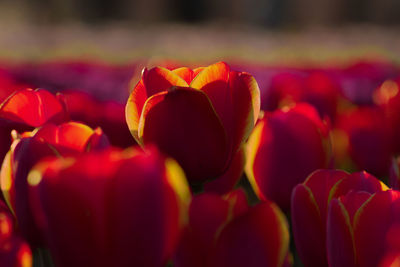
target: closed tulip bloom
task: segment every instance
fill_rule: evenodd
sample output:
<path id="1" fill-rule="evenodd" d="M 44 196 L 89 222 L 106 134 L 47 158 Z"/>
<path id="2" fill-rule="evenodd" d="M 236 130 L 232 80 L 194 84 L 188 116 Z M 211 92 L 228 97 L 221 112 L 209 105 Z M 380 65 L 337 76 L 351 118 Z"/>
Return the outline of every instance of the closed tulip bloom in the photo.
<path id="1" fill-rule="evenodd" d="M 292 205 L 291 210 L 292 226 L 295 244 L 300 258 L 303 264 L 310 267 L 325 266 L 328 264 L 326 249 L 326 235 L 327 230 L 326 225 L 329 203 L 334 199 L 354 191 L 359 191 L 370 194 L 387 189 L 385 185 L 376 178 L 365 172 L 349 174 L 341 170 L 317 170 L 308 177 L 305 182 L 296 186 L 293 191 L 292 196 Z"/>
<path id="2" fill-rule="evenodd" d="M 253 77 L 247 73 L 232 71 L 226 63 L 220 62 L 207 67 L 194 69 L 182 68 L 171 70 L 159 67 L 143 70 L 142 77 L 131 93 L 126 106 L 126 120 L 132 134 L 139 144 L 155 143 L 160 150 L 176 159 L 182 167 L 191 183 L 199 183 L 219 177 L 228 169 L 230 163 L 241 146 L 249 135 L 258 117 L 260 105 L 259 88 Z"/>
<path id="3" fill-rule="evenodd" d="M 189 189 L 182 170 L 176 162 L 162 156 L 155 148 L 144 151 L 139 150 L 121 151 L 112 149 L 84 154 L 74 158 L 55 158 L 42 161 L 30 172 L 29 177 L 31 204 L 37 224 L 42 229 L 56 266 L 164 266 L 172 254 L 178 241 L 181 230 L 187 222 L 187 209 L 191 198 Z"/>
<path id="4" fill-rule="evenodd" d="M 290 198 L 292 190 L 297 184 L 303 182 L 307 177 L 311 173 L 317 169 L 328 167 L 330 156 L 330 145 L 327 126 L 321 121 L 316 110 L 311 106 L 307 104 L 300 104 L 293 107 L 276 111 L 272 113 L 267 113 L 263 119 L 259 121 L 249 139 L 247 154 L 248 158 L 245 170 L 253 189 L 260 199 L 269 199 L 277 203 L 283 210 L 287 211 L 290 206 Z"/>

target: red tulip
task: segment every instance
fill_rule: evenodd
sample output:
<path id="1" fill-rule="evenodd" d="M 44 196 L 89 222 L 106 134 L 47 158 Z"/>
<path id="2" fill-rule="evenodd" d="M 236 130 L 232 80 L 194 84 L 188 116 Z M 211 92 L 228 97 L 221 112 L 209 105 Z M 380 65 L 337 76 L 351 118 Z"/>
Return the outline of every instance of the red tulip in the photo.
<path id="1" fill-rule="evenodd" d="M 400 153 L 400 141 L 399 137 L 400 133 L 400 94 L 399 90 L 400 86 L 400 77 L 396 80 L 388 80 L 382 83 L 383 84 L 376 89 L 374 96 L 374 102 L 384 111 L 384 115 L 387 122 L 391 141 L 393 148 L 393 152 L 397 154 Z"/>
<path id="2" fill-rule="evenodd" d="M 175 69 L 171 71 L 160 67 L 156 67 L 150 70 L 144 69 L 141 80 L 134 88 L 128 100 L 126 108 L 126 118 L 130 131 L 140 145 L 154 143 L 165 153 L 175 158 L 183 168 L 190 182 L 197 183 L 216 178 L 225 172 L 237 151 L 247 138 L 253 128 L 254 124 L 258 117 L 259 107 L 259 90 L 256 82 L 250 74 L 232 71 L 226 63 L 220 62 L 204 68 L 198 68 L 193 70 L 186 68 Z"/>
<path id="3" fill-rule="evenodd" d="M 221 267 L 226 266 L 282 266 L 287 263 L 289 239 L 288 227 L 285 217 L 276 205 L 269 201 L 261 203 L 249 208 L 243 190 L 236 190 L 224 196 L 210 193 L 206 193 L 195 196 L 192 201 L 189 212 L 189 223 L 183 235 L 174 260 L 174 266 L 180 267 L 215 266 Z"/>
<path id="4" fill-rule="evenodd" d="M 349 174 L 340 170 L 317 170 L 308 177 L 305 182 L 296 186 L 293 191 L 292 196 L 292 210 L 291 210 L 294 239 L 299 256 L 305 266 L 327 266 L 326 245 L 326 234 L 327 208 L 332 200 L 353 191 L 358 191 L 374 193 L 388 188 L 376 178 L 365 172 Z"/>
<path id="5" fill-rule="evenodd" d="M 385 116 L 383 110 L 377 107 L 360 107 L 340 115 L 337 122 L 336 129 L 336 134 L 339 133 L 345 144 L 344 148 L 347 155 L 350 155 L 352 161 L 355 165 L 357 170 L 365 170 L 374 174 L 375 175 L 386 175 L 390 165 L 390 161 L 393 150 L 390 138 L 390 133 L 386 123 Z M 340 157 L 337 161 L 341 161 Z"/>
<path id="6" fill-rule="evenodd" d="M 32 244 L 36 244 L 41 239 L 35 225 L 32 220 L 32 216 L 27 195 L 28 186 L 27 183 L 27 177 L 28 173 L 33 166 L 42 159 L 49 156 L 63 156 L 76 155 L 86 151 L 102 149 L 108 147 L 108 140 L 99 128 L 94 130 L 83 124 L 73 122 L 69 122 L 57 126 L 50 123 L 30 133 L 24 133 L 22 137 L 16 139 L 11 147 L 4 160 L 0 174 L 1 189 L 8 204 L 14 212 L 16 216 L 23 236 Z"/>
<path id="7" fill-rule="evenodd" d="M 280 72 L 271 78 L 270 86 L 264 95 L 261 101 L 261 106 L 263 110 L 272 111 L 280 107 L 300 102 L 305 102 L 314 106 L 318 111 L 321 117 L 328 116 L 333 121 L 335 120 L 338 102 L 341 95 L 341 89 L 337 81 L 334 80 L 329 73 L 321 70 L 305 71 L 290 71 L 286 70 Z"/>
<path id="8" fill-rule="evenodd" d="M 372 194 L 362 191 L 357 192 L 352 191 L 338 199 L 333 199 L 329 206 L 327 225 L 327 249 L 329 266 L 377 266 L 383 260 L 386 250 L 386 237 L 389 230 L 392 226 L 400 222 L 400 192 L 389 190 L 379 192 Z"/>
<path id="9" fill-rule="evenodd" d="M 10 133 L 14 129 L 22 132 L 23 131 L 31 130 L 36 127 L 39 127 L 49 122 L 60 123 L 67 121 L 68 117 L 65 107 L 60 95 L 55 96 L 47 91 L 39 89 L 35 90 L 29 89 L 23 89 L 15 92 L 6 99 L 0 106 L 0 134 L 1 138 L 0 149 L 0 160 L 2 160 L 9 149 L 12 141 Z"/>
<path id="10" fill-rule="evenodd" d="M 265 201 L 250 208 L 247 212 L 228 223 L 222 230 L 217 241 L 208 266 L 222 267 L 271 266 L 286 266 L 289 249 L 289 237 L 288 226 L 284 215 L 275 204 L 269 201 Z"/>
<path id="11" fill-rule="evenodd" d="M 187 209 L 190 199 L 190 193 L 183 172 L 176 162 L 161 156 L 154 148 L 143 152 L 136 150 L 122 152 L 115 150 L 84 154 L 76 158 L 54 158 L 40 162 L 30 173 L 28 179 L 30 186 L 31 205 L 37 222 L 44 233 L 55 263 L 58 266 L 164 266 L 173 252 L 181 231 L 187 220 Z"/>
<path id="12" fill-rule="evenodd" d="M 267 113 L 263 119 L 258 123 L 249 139 L 248 146 L 248 158 L 245 170 L 255 192 L 260 199 L 269 199 L 274 201 L 284 210 L 288 210 L 290 205 L 290 198 L 292 190 L 297 184 L 303 182 L 310 173 L 317 169 L 328 167 L 330 151 L 330 146 L 327 128 L 321 120 L 313 107 L 307 104 L 300 104 L 292 108 L 280 110 L 272 113 Z"/>
<path id="13" fill-rule="evenodd" d="M 230 221 L 246 212 L 248 208 L 247 200 L 243 190 L 237 190 L 223 196 L 213 193 L 204 193 L 193 197 L 189 210 L 189 222 L 183 234 L 174 259 L 174 266 L 179 267 L 197 267 L 208 266 L 209 257 L 215 246 L 215 241 L 218 237 L 222 228 Z"/>

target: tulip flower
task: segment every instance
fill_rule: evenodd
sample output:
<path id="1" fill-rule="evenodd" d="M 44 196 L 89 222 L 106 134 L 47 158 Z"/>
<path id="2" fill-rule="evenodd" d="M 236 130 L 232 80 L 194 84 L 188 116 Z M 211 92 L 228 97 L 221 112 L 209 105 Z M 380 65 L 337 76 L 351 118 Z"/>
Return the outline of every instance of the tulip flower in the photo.
<path id="1" fill-rule="evenodd" d="M 284 266 L 288 265 L 287 259 L 289 251 L 289 236 L 288 227 L 285 216 L 275 204 L 269 201 L 264 201 L 250 208 L 247 212 L 228 223 L 222 230 L 217 241 L 208 266 L 217 267 L 239 267 L 252 266 L 256 267 L 260 266 Z"/>
<path id="2" fill-rule="evenodd" d="M 189 210 L 189 223 L 183 235 L 174 260 L 174 266 L 180 267 L 215 266 L 283 266 L 286 262 L 288 254 L 289 236 L 287 223 L 285 217 L 276 205 L 269 201 L 260 203 L 253 207 L 249 207 L 243 191 L 239 189 L 222 196 L 211 193 L 204 193 L 194 197 Z"/>
<path id="3" fill-rule="evenodd" d="M 248 158 L 245 169 L 248 178 L 255 192 L 260 199 L 269 199 L 277 203 L 281 209 L 288 211 L 290 204 L 290 198 L 292 190 L 297 184 L 303 182 L 311 172 L 317 169 L 328 167 L 330 156 L 330 146 L 327 126 L 322 122 L 314 108 L 307 104 L 299 104 L 292 108 L 283 109 L 271 113 L 267 113 L 263 119 L 259 121 L 249 139 L 247 152 Z"/>
<path id="4" fill-rule="evenodd" d="M 250 133 L 258 117 L 260 102 L 258 85 L 252 76 L 247 73 L 232 71 L 226 63 L 220 62 L 207 67 L 194 69 L 182 68 L 171 70 L 159 67 L 143 70 L 142 77 L 131 93 L 126 106 L 126 120 L 132 134 L 138 143 L 142 145 L 152 143 L 157 145 L 160 150 L 176 159 L 182 167 L 191 183 L 200 183 L 221 176 L 228 168 L 230 163 Z"/>
<path id="5" fill-rule="evenodd" d="M 215 241 L 220 233 L 221 229 L 231 220 L 245 213 L 249 208 L 245 194 L 243 190 L 238 189 L 223 196 L 215 193 L 204 193 L 194 196 L 190 205 L 189 212 L 189 222 L 183 234 L 174 259 L 174 266 L 179 267 L 197 267 L 208 266 L 209 257 L 215 245 Z"/>
<path id="6" fill-rule="evenodd" d="M 30 172 L 28 179 L 30 186 L 31 203 L 36 221 L 44 233 L 56 266 L 163 266 L 173 253 L 181 231 L 187 222 L 187 209 L 191 198 L 189 189 L 182 170 L 174 160 L 164 157 L 153 148 L 143 152 L 138 150 L 122 151 L 112 149 L 84 154 L 74 158 L 55 158 L 42 161 Z"/>
<path id="7" fill-rule="evenodd" d="M 340 170 L 317 170 L 308 177 L 305 182 L 296 186 L 293 191 L 292 196 L 292 208 L 291 212 L 292 222 L 292 226 L 295 244 L 300 258 L 305 266 L 326 266 L 328 262 L 326 253 L 327 221 L 328 207 L 333 200 L 342 196 L 350 192 L 360 192 L 372 194 L 387 189 L 387 187 L 375 177 L 365 172 L 349 174 Z"/>
<path id="8" fill-rule="evenodd" d="M 102 149 L 108 147 L 108 140 L 99 128 L 94 130 L 83 124 L 74 122 L 69 122 L 57 126 L 50 123 L 30 133 L 24 133 L 21 137 L 17 137 L 6 156 L 3 163 L 0 174 L 0 178 L 1 188 L 6 201 L 16 216 L 23 236 L 32 244 L 36 245 L 41 238 L 32 219 L 27 193 L 28 188 L 27 181 L 27 175 L 31 168 L 41 159 L 50 156 L 70 156 L 79 154 L 86 151 Z"/>
<path id="9" fill-rule="evenodd" d="M 382 191 L 372 194 L 362 191 L 357 192 L 353 191 L 334 200 L 330 203 L 328 211 L 327 230 L 327 249 L 329 266 L 378 266 L 385 256 L 386 248 L 386 237 L 388 232 L 392 226 L 400 223 L 400 191 L 389 190 L 387 191 Z"/>
<path id="10" fill-rule="evenodd" d="M 29 89 L 23 89 L 15 92 L 6 99 L 0 106 L 0 136 L 2 137 L 0 145 L 0 159 L 2 160 L 9 149 L 11 144 L 11 136 L 10 134 L 13 129 L 20 131 L 32 130 L 33 128 L 41 126 L 48 122 L 59 123 L 67 121 L 69 117 L 62 99 L 61 95 L 54 96 L 54 95 L 45 90 L 39 89 L 35 90 Z"/>
<path id="11" fill-rule="evenodd" d="M 336 134 L 339 133 L 345 144 L 343 148 L 347 152 L 344 154 L 349 155 L 356 170 L 365 170 L 375 175 L 383 176 L 387 174 L 390 165 L 390 161 L 393 151 L 393 147 L 390 138 L 390 134 L 383 110 L 377 107 L 358 107 L 353 110 L 347 111 L 339 115 L 336 127 Z M 337 160 L 339 164 L 342 159 L 338 158 Z"/>

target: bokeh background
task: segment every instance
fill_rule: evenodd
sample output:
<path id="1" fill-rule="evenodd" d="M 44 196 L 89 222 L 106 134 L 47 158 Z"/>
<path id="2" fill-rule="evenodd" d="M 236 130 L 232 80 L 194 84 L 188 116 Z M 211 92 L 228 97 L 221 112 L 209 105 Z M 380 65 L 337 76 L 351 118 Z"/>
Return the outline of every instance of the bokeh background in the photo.
<path id="1" fill-rule="evenodd" d="M 113 1 L 103 0 L 1 0 L 0 5 L 0 59 L 16 61 L 43 61 L 51 59 L 71 58 L 104 60 L 108 62 L 128 62 L 132 60 L 156 60 L 164 58 L 195 62 L 203 61 L 207 63 L 218 60 L 244 60 L 259 63 L 270 63 L 295 64 L 315 62 L 322 63 L 342 62 L 350 59 L 367 58 L 398 61 L 400 53 L 400 17 L 398 13 L 400 9 L 400 1 L 396 0 L 224 0 L 217 1 L 207 0 L 188 1 L 184 0 L 117 0 Z"/>

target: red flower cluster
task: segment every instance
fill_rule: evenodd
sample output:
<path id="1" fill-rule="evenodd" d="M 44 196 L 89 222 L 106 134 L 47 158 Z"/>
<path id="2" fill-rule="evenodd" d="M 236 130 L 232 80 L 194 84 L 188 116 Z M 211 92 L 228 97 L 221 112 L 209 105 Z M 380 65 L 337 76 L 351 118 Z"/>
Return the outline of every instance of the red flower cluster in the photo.
<path id="1" fill-rule="evenodd" d="M 394 66 L 381 63 L 359 63 L 346 68 L 300 69 L 241 66 L 237 69 L 251 69 L 260 83 L 260 87 L 252 75 L 219 62 L 206 67 L 194 68 L 145 68 L 130 92 L 118 90 L 134 72 L 126 67 L 109 67 L 105 65 L 50 63 L 39 65 L 37 69 L 47 70 L 48 76 L 31 70 L 29 65 L 18 66 L 0 73 L 0 134 L 2 138 L 0 154 L 3 160 L 0 173 L 1 196 L 0 203 L 0 266 L 160 266 L 193 267 L 292 266 L 301 262 L 305 266 L 396 266 L 400 259 L 400 156 L 400 143 L 398 137 L 400 130 L 400 71 Z M 25 84 L 46 89 L 25 89 Z M 123 95 L 126 106 L 120 100 Z"/>

